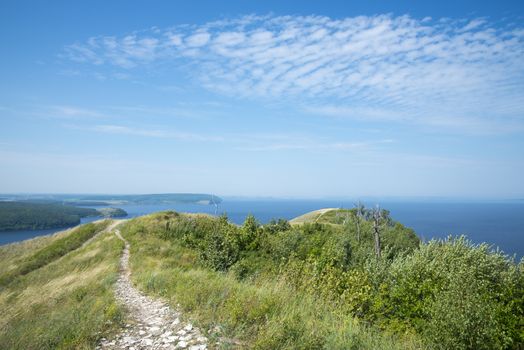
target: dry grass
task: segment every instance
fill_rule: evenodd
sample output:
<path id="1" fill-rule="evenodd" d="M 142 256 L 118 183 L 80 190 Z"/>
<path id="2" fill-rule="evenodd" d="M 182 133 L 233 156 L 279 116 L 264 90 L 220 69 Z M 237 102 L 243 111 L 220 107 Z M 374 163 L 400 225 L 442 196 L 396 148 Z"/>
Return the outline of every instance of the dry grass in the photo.
<path id="1" fill-rule="evenodd" d="M 54 234 L 42 236 L 22 241 L 0 246 L 0 271 L 5 272 L 16 268 L 21 260 L 23 260 L 38 250 L 61 238 L 68 236 L 75 228 L 71 228 L 65 230 L 54 233 Z"/>
<path id="2" fill-rule="evenodd" d="M 291 225 L 316 222 L 321 216 L 330 211 L 334 210 L 338 210 L 338 208 L 323 208 L 325 209 L 321 209 L 309 212 L 295 218 L 289 221 Z"/>
<path id="3" fill-rule="evenodd" d="M 0 349 L 84 349 L 93 348 L 100 337 L 115 328 L 122 318 L 122 311 L 114 299 L 113 285 L 118 275 L 120 255 L 123 243 L 110 232 L 102 232 L 86 245 L 74 250 L 42 267 L 19 278 L 0 292 L 0 308 L 2 315 L 0 319 Z M 43 237 L 35 242 L 24 242 L 8 247 L 9 254 L 15 251 L 21 251 L 25 248 L 33 252 L 45 247 L 57 240 L 66 236 L 73 231 L 69 230 L 51 237 Z"/>

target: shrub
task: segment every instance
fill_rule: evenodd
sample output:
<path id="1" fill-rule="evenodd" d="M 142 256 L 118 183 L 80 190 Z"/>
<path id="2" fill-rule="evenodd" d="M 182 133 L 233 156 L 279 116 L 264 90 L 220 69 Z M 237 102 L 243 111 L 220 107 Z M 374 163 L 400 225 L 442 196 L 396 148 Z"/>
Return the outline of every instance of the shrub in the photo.
<path id="1" fill-rule="evenodd" d="M 521 327 L 524 316 L 522 305 L 522 272 L 512 260 L 500 253 L 491 251 L 488 245 L 474 245 L 463 237 L 441 241 L 431 241 L 412 254 L 394 261 L 389 275 L 387 293 L 383 296 L 389 306 L 386 313 L 386 317 L 403 321 L 412 326 L 436 348 L 458 349 L 511 348 L 523 346 L 522 330 L 514 327 Z"/>

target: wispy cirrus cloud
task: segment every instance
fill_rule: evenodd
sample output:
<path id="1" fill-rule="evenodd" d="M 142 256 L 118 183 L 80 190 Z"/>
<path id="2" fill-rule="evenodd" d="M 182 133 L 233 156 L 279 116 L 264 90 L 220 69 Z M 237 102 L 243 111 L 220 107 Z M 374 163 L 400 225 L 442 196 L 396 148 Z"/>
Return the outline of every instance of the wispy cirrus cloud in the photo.
<path id="1" fill-rule="evenodd" d="M 289 151 L 318 152 L 340 152 L 363 153 L 376 150 L 381 147 L 396 142 L 392 139 L 356 140 L 339 139 L 335 140 L 308 134 L 298 135 L 293 133 L 281 134 L 234 133 L 215 135 L 209 135 L 177 131 L 167 128 L 153 128 L 145 126 L 140 127 L 115 124 L 104 124 L 90 125 L 66 124 L 62 126 L 70 129 L 81 130 L 98 133 L 164 139 L 173 139 L 181 141 L 198 142 L 220 142 L 232 149 L 244 151 L 267 152 L 284 150 Z"/>
<path id="2" fill-rule="evenodd" d="M 75 118 L 106 118 L 107 115 L 98 111 L 92 109 L 88 109 L 74 106 L 61 105 L 53 106 L 45 108 L 48 109 L 44 112 L 55 117 L 67 119 L 70 118 L 74 119 Z"/>
<path id="3" fill-rule="evenodd" d="M 293 151 L 316 152 L 337 152 L 366 153 L 395 142 L 395 140 L 391 139 L 355 140 L 326 138 L 308 134 L 299 134 L 291 133 L 281 134 L 261 134 L 235 135 L 227 139 L 235 139 L 237 144 L 236 149 L 244 151 L 266 152 L 277 151 Z"/>
<path id="4" fill-rule="evenodd" d="M 93 37 L 84 42 L 66 46 L 65 53 L 71 60 L 97 65 L 108 65 L 127 70 L 138 66 L 161 62 L 193 65 L 192 77 L 206 88 L 219 93 L 250 98 L 277 99 L 294 99 L 303 105 L 318 109 L 329 107 L 363 110 L 373 108 L 377 112 L 360 114 L 365 118 L 425 123 L 447 125 L 459 124 L 466 129 L 472 120 L 486 129 L 490 124 L 482 125 L 487 121 L 522 125 L 524 117 L 524 28 L 510 24 L 491 23 L 483 17 L 457 21 L 449 20 L 416 19 L 408 16 L 377 15 L 337 19 L 315 16 L 249 16 L 197 25 L 189 25 L 138 32 L 119 38 L 111 36 Z"/>
<path id="5" fill-rule="evenodd" d="M 161 129 L 156 129 L 140 127 L 133 127 L 125 125 L 107 124 L 101 124 L 89 126 L 68 124 L 64 126 L 70 129 L 84 130 L 101 133 L 145 137 L 156 138 L 173 139 L 185 141 L 214 142 L 220 142 L 224 140 L 221 136 L 197 134 L 195 133 L 181 132 L 163 128 Z"/>
<path id="6" fill-rule="evenodd" d="M 322 142 L 311 140 L 307 142 L 276 143 L 265 144 L 254 146 L 243 146 L 238 148 L 239 150 L 252 151 L 274 151 L 291 150 L 315 152 L 331 151 L 363 153 L 376 148 L 379 144 L 390 143 L 394 141 L 387 139 L 385 140 L 358 142 Z"/>

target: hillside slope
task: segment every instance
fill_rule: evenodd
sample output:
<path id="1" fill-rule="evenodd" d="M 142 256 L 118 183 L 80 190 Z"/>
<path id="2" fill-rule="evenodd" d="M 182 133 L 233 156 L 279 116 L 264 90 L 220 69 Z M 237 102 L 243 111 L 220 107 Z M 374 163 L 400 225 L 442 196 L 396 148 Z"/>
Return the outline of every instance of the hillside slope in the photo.
<path id="1" fill-rule="evenodd" d="M 114 298 L 113 287 L 118 271 L 118 262 L 123 243 L 107 230 L 108 221 L 80 226 L 51 236 L 37 238 L 0 247 L 0 272 L 12 275 L 0 288 L 0 349 L 93 349 L 102 333 L 109 333 L 119 325 L 122 319 L 123 311 Z"/>
<path id="2" fill-rule="evenodd" d="M 391 220 L 384 211 L 379 222 L 372 222 L 369 209 L 358 215 L 346 210 L 328 209 L 303 217 L 299 226 L 280 220 L 261 225 L 250 215 L 241 227 L 228 222 L 228 218 L 163 212 L 128 220 L 118 227 L 128 246 L 115 236 L 115 220 L 86 225 L 51 236 L 0 247 L 0 292 L 0 349 L 85 349 L 99 347 L 121 349 L 151 341 L 154 346 L 172 346 L 193 338 L 195 346 L 225 349 L 516 349 L 524 347 L 524 264 L 482 245 L 474 245 L 463 237 L 422 244 L 411 229 Z M 373 234 L 378 229 L 383 255 L 376 255 Z M 174 326 L 158 327 L 149 323 L 164 318 Z M 124 264 L 117 283 L 120 258 L 130 266 Z M 192 325 L 180 329 L 180 325 L 190 321 Z"/>
<path id="3" fill-rule="evenodd" d="M 328 210 L 309 216 L 314 221 L 293 226 L 283 220 L 260 226 L 253 217 L 248 217 L 242 226 L 231 225 L 226 218 L 192 217 L 171 212 L 165 212 L 134 219 L 122 228 L 123 235 L 132 243 L 131 262 L 134 281 L 142 290 L 165 298 L 173 305 L 177 304 L 196 321 L 200 328 L 210 330 L 211 341 L 220 339 L 229 347 L 264 349 L 420 349 L 518 349 L 524 345 L 524 264 L 493 250 L 487 245 L 474 245 L 464 237 L 421 243 L 412 230 L 390 219 L 385 210 L 378 225 L 383 252 L 380 258 L 375 255 L 373 237 L 374 226 L 368 209 L 357 219 L 344 211 Z"/>

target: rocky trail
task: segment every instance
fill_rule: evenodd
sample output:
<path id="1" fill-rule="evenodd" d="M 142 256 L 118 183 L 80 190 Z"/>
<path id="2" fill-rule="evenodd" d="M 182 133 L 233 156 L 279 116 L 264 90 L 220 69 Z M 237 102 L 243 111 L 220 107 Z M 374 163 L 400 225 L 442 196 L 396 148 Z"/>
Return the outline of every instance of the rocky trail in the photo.
<path id="1" fill-rule="evenodd" d="M 180 313 L 173 310 L 164 302 L 148 297 L 133 287 L 130 277 L 131 273 L 129 266 L 130 245 L 121 235 L 117 228 L 115 233 L 125 244 L 120 263 L 121 264 L 120 275 L 116 284 L 115 294 L 118 301 L 128 309 L 130 321 L 123 330 L 112 339 L 103 338 L 96 349 L 126 349 L 130 350 L 149 349 L 178 349 L 201 350 L 207 349 L 207 338 L 203 336 L 199 330 L 188 323 L 181 322 Z"/>

